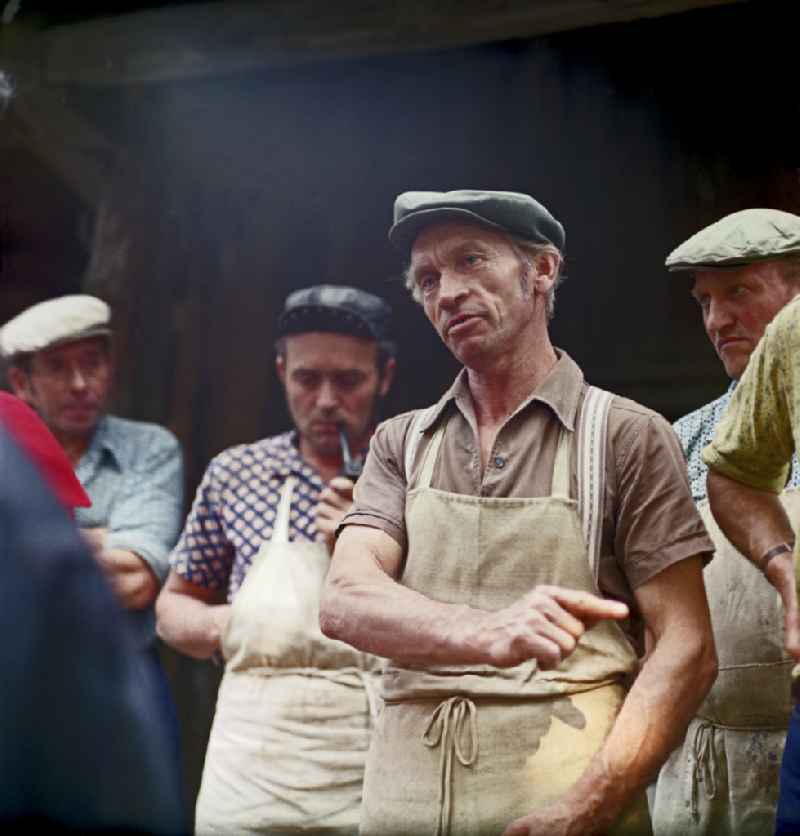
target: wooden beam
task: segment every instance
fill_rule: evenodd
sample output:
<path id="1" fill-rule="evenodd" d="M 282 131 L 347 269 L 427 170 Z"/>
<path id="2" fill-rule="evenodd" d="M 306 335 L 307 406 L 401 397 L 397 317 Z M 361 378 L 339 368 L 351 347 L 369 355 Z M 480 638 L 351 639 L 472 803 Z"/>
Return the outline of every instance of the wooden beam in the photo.
<path id="1" fill-rule="evenodd" d="M 232 0 L 162 8 L 56 27 L 45 32 L 44 73 L 47 83 L 110 85 L 201 78 L 262 69 L 300 65 L 327 60 L 455 47 L 514 38 L 526 38 L 570 29 L 664 15 L 748 0 L 506 0 L 489 4 L 482 0 L 405 0 L 401 3 L 387 3 L 383 0 L 259 0 Z"/>
<path id="2" fill-rule="evenodd" d="M 14 130 L 4 130 L 3 146 L 19 142 L 30 150 L 77 194 L 88 206 L 97 206 L 103 194 L 109 171 L 118 153 L 114 145 L 73 109 L 69 105 L 62 91 L 44 86 L 41 69 L 43 44 L 41 36 L 32 28 L 15 24 L 0 28 L 0 67 L 11 76 L 15 91 L 4 122 Z"/>

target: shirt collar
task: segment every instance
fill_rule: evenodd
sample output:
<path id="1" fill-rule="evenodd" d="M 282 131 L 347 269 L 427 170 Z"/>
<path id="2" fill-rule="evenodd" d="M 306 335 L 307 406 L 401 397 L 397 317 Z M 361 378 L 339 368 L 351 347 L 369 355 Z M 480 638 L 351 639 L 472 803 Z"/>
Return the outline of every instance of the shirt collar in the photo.
<path id="1" fill-rule="evenodd" d="M 583 389 L 584 379 L 582 371 L 566 352 L 555 348 L 558 359 L 546 378 L 515 411 L 515 415 L 535 401 L 541 402 L 549 407 L 567 430 L 574 431 L 577 413 Z M 425 432 L 438 423 L 443 414 L 452 404 L 464 411 L 473 412 L 471 394 L 469 390 L 466 369 L 462 369 L 449 389 L 431 409 L 420 426 L 420 432 Z"/>

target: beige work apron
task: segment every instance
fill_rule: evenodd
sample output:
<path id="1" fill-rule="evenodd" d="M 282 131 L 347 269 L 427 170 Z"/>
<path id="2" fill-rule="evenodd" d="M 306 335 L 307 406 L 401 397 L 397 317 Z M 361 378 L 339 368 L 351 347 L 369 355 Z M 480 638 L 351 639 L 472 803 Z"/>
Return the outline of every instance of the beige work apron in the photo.
<path id="1" fill-rule="evenodd" d="M 706 500 L 698 506 L 716 548 L 715 558 L 706 568 L 704 574 L 719 662 L 719 676 L 692 723 L 682 744 L 673 752 L 659 774 L 652 801 L 654 836 L 760 836 L 773 833 L 781 758 L 791 712 L 790 676 L 793 663 L 783 649 L 783 612 L 777 593 L 760 572 L 727 541 L 712 517 Z M 800 515 L 800 495 L 795 489 L 783 493 L 782 500 L 795 527 Z"/>
<path id="2" fill-rule="evenodd" d="M 576 651 L 554 671 L 539 671 L 534 660 L 506 670 L 485 666 L 441 666 L 409 669 L 389 661 L 383 679 L 384 705 L 368 756 L 361 833 L 370 836 L 398 836 L 402 834 L 456 834 L 462 836 L 498 834 L 512 821 L 560 796 L 578 779 L 610 731 L 625 695 L 621 682 L 635 670 L 636 656 L 618 624 L 603 621 L 583 636 Z M 400 582 L 436 600 L 492 610 L 508 605 L 538 584 L 552 584 L 596 592 L 595 566 L 589 561 L 575 501 L 569 497 L 570 432 L 562 431 L 554 466 L 551 496 L 540 498 L 484 498 L 444 492 L 429 485 L 445 427 L 440 425 L 425 452 L 416 486 L 410 486 L 406 506 L 408 554 Z M 643 792 L 613 833 L 650 833 L 649 821 Z"/>
<path id="3" fill-rule="evenodd" d="M 219 692 L 196 810 L 197 834 L 285 833 L 354 834 L 358 831 L 364 763 L 376 707 L 378 659 L 323 636 L 319 627 L 319 600 L 330 557 L 322 543 L 288 542 L 289 516 L 296 478 L 289 477 L 283 487 L 272 540 L 263 544 L 233 601 L 230 620 L 222 642 L 226 668 Z"/>

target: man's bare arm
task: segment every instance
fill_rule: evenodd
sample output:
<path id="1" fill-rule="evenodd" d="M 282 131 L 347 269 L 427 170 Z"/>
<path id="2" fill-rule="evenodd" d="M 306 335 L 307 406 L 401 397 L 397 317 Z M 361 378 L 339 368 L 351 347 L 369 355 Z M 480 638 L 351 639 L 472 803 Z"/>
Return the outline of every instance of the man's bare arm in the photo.
<path id="1" fill-rule="evenodd" d="M 180 652 L 198 659 L 207 659 L 221 649 L 221 639 L 230 616 L 230 605 L 224 603 L 225 597 L 221 590 L 208 589 L 187 581 L 172 570 L 156 602 L 157 632 L 162 640 Z"/>
<path id="2" fill-rule="evenodd" d="M 125 609 L 140 610 L 149 607 L 156 598 L 160 585 L 157 576 L 147 561 L 133 551 L 122 549 L 106 548 L 107 528 L 81 528 L 81 533 L 90 546 L 93 554 L 109 582 L 119 602 Z"/>
<path id="3" fill-rule="evenodd" d="M 724 534 L 738 550 L 760 568 L 763 556 L 777 545 L 794 542 L 794 533 L 785 510 L 776 494 L 756 489 L 734 480 L 713 469 L 709 469 L 707 483 L 710 508 L 714 517 Z M 784 607 L 785 647 L 795 659 L 800 660 L 800 616 L 798 612 L 794 552 L 787 552 L 768 560 L 765 571 L 766 577 L 780 594 Z"/>
<path id="4" fill-rule="evenodd" d="M 345 528 L 338 541 L 323 595 L 320 611 L 322 632 L 365 651 L 392 658 L 403 664 L 487 664 L 507 668 L 534 657 L 543 668 L 554 667 L 573 650 L 586 627 L 603 618 L 625 618 L 627 606 L 582 592 L 547 586 L 536 587 L 510 606 L 494 612 L 434 601 L 397 583 L 403 555 L 400 546 L 384 532 L 370 527 L 353 525 Z"/>
<path id="5" fill-rule="evenodd" d="M 629 693 L 606 741 L 576 784 L 558 801 L 510 825 L 504 836 L 588 836 L 604 833 L 638 791 L 642 790 L 680 741 L 716 676 L 717 664 L 700 558 L 691 558 L 672 565 L 636 590 L 636 598 L 655 643 Z"/>

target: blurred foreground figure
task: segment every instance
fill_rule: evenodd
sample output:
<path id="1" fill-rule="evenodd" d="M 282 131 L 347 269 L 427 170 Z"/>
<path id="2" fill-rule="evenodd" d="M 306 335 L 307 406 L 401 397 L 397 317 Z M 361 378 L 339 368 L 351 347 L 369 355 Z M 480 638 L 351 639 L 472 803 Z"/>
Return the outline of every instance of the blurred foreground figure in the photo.
<path id="1" fill-rule="evenodd" d="M 222 655 L 226 661 L 196 809 L 197 834 L 287 833 L 354 834 L 358 831 L 364 764 L 376 705 L 374 675 L 380 660 L 325 637 L 319 628 L 319 602 L 334 529 L 352 503 L 352 484 L 354 457 L 364 454 L 373 429 L 378 403 L 388 391 L 394 373 L 393 345 L 387 341 L 390 309 L 379 297 L 351 287 L 324 285 L 299 290 L 288 297 L 278 324 L 277 373 L 284 387 L 294 430 L 224 451 L 209 464 L 179 542 L 172 555 L 172 571 L 158 602 L 158 629 L 165 642 L 198 659 Z"/>
<path id="2" fill-rule="evenodd" d="M 547 328 L 562 263 L 565 230 L 542 205 L 528 195 L 505 192 L 409 192 L 398 196 L 390 238 L 410 260 L 407 282 L 431 323 L 464 369 L 436 406 L 390 420 L 378 428 L 332 563 L 320 614 L 325 633 L 390 659 L 383 675 L 384 706 L 366 765 L 363 834 L 563 834 L 650 833 L 644 788 L 679 740 L 715 675 L 715 658 L 701 569 L 713 548 L 690 497 L 681 451 L 669 425 L 649 409 L 589 386 L 570 356 L 551 345 Z M 645 624 L 655 641 L 630 691 Z"/>
<path id="3" fill-rule="evenodd" d="M 797 604 L 795 537 L 789 516 L 779 497 L 789 477 L 791 462 L 800 442 L 800 299 L 795 299 L 784 308 L 767 328 L 763 338 L 754 352 L 711 443 L 702 454 L 709 468 L 708 492 L 711 509 L 724 534 L 765 576 L 780 595 L 784 612 L 784 639 L 786 650 L 796 661 L 800 660 L 800 621 Z M 781 769 L 780 794 L 776 819 L 776 834 L 800 834 L 800 713 L 796 704 L 792 713 Z M 743 699 L 752 701 L 761 696 L 751 692 L 743 693 Z M 752 606 L 748 599 L 741 606 Z"/>
<path id="4" fill-rule="evenodd" d="M 143 665 L 112 593 L 68 516 L 75 504 L 87 504 L 65 456 L 61 459 L 31 421 L 4 394 L 0 409 L 0 629 L 5 637 L 0 657 L 4 680 L 0 691 L 0 826 L 4 832 L 119 832 L 173 835 L 182 831 L 179 782 L 169 745 L 157 684 Z M 18 448 L 16 439 L 29 450 L 33 461 Z"/>
<path id="5" fill-rule="evenodd" d="M 719 675 L 682 742 L 660 772 L 653 799 L 653 825 L 656 836 L 759 836 L 772 831 L 777 806 L 780 762 L 791 714 L 790 673 L 793 661 L 783 648 L 781 607 L 773 588 L 760 571 L 740 555 L 715 524 L 706 497 L 707 468 L 700 455 L 711 440 L 751 356 L 771 319 L 800 291 L 800 217 L 771 209 L 749 209 L 729 215 L 692 236 L 669 255 L 666 262 L 670 271 L 691 274 L 691 292 L 699 306 L 705 330 L 732 382 L 725 395 L 680 419 L 674 426 L 687 458 L 693 496 L 715 544 L 716 557 L 704 572 L 719 661 Z M 796 525 L 800 517 L 800 471 L 795 458 L 792 474 L 780 498 Z"/>
<path id="6" fill-rule="evenodd" d="M 114 367 L 111 346 L 111 311 L 105 302 L 89 295 L 71 295 L 48 300 L 26 309 L 0 329 L 0 351 L 8 366 L 8 377 L 15 393 L 37 411 L 65 451 L 92 501 L 91 507 L 77 510 L 76 520 L 119 600 L 142 655 L 143 664 L 151 666 L 160 686 L 163 703 L 172 718 L 169 731 L 176 764 L 179 756 L 178 722 L 168 683 L 159 661 L 155 641 L 154 604 L 161 582 L 168 572 L 168 554 L 178 535 L 182 510 L 183 483 L 182 454 L 177 440 L 168 430 L 155 424 L 129 420 L 106 414 L 114 379 Z"/>

